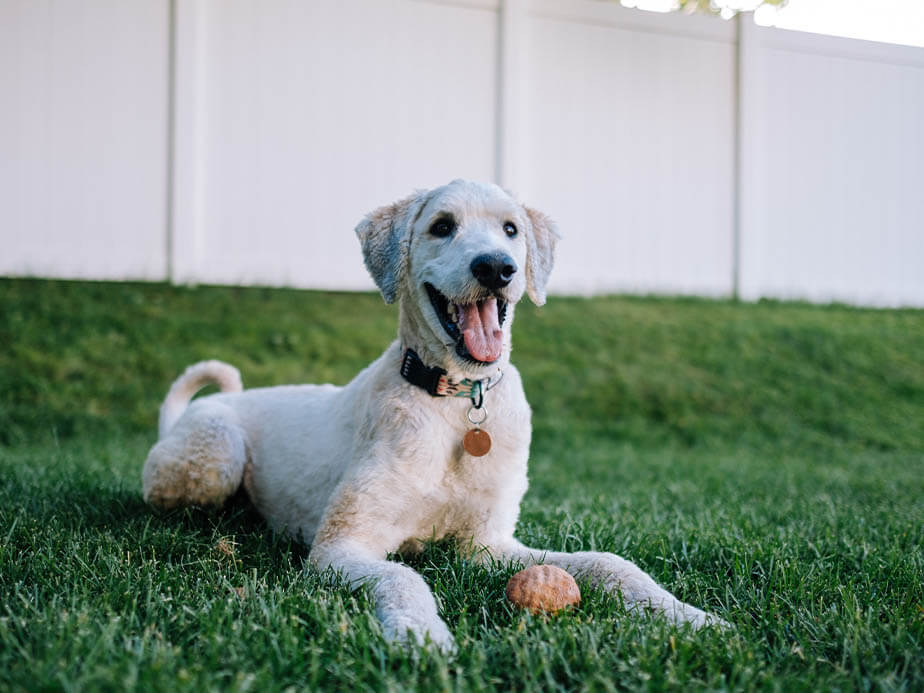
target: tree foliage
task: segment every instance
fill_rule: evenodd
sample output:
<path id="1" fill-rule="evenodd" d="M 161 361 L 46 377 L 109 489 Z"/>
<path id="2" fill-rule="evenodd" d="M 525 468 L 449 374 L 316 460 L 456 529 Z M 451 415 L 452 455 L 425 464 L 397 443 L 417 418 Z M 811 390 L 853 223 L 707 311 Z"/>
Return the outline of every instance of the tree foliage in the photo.
<path id="1" fill-rule="evenodd" d="M 732 10 L 747 9 L 755 9 L 761 5 L 772 5 L 781 7 L 787 4 L 789 0 L 762 0 L 749 3 L 745 0 L 702 0 L 677 0 L 680 9 L 690 12 L 697 12 L 713 14 L 719 14 L 726 7 Z"/>

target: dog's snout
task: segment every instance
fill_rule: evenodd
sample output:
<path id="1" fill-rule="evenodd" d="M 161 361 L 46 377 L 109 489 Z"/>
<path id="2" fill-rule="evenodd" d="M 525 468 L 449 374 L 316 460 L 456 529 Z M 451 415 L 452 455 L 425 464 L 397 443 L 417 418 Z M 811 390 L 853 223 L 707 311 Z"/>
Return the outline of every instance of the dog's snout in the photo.
<path id="1" fill-rule="evenodd" d="M 483 254 L 475 257 L 470 266 L 471 272 L 481 285 L 490 289 L 498 289 L 507 286 L 511 281 L 517 269 L 515 261 L 508 255 L 501 253 Z"/>

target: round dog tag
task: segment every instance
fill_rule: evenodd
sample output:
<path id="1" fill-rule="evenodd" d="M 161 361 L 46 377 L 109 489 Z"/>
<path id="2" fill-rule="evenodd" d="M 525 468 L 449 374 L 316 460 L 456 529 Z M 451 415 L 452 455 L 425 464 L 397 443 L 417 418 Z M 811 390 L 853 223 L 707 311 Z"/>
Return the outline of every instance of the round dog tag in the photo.
<path id="1" fill-rule="evenodd" d="M 489 452 L 491 448 L 491 439 L 489 434 L 485 431 L 479 428 L 475 428 L 468 431 L 463 438 L 463 448 L 471 455 L 477 457 L 483 456 Z"/>

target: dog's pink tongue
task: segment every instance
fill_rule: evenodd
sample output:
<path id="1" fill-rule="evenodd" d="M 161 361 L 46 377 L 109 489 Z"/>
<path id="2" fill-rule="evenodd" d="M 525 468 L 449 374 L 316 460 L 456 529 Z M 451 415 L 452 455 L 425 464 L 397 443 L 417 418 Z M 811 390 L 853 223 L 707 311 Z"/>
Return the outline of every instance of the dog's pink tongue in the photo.
<path id="1" fill-rule="evenodd" d="M 464 341 L 466 347 L 473 358 L 483 362 L 491 362 L 500 358 L 502 350 L 503 334 L 499 323 L 497 303 L 496 299 L 492 297 L 481 302 L 460 306 L 463 314 L 461 322 Z"/>

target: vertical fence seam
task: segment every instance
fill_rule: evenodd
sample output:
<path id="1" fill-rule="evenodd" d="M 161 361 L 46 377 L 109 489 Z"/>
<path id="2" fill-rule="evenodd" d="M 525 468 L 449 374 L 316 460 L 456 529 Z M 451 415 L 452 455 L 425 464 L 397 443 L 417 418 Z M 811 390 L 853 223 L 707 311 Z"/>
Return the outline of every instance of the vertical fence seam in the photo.
<path id="1" fill-rule="evenodd" d="M 734 109 L 733 122 L 733 180 L 732 201 L 733 205 L 732 236 L 732 299 L 740 300 L 741 244 L 742 202 L 741 198 L 742 156 L 742 80 L 743 73 L 742 66 L 742 31 L 743 13 L 739 12 L 736 16 L 734 51 L 733 105 Z"/>
<path id="2" fill-rule="evenodd" d="M 166 236 L 165 240 L 166 252 L 166 280 L 170 283 L 176 283 L 175 251 L 174 196 L 174 186 L 176 161 L 175 154 L 175 134 L 176 78 L 176 29 L 177 15 L 176 0 L 171 0 L 168 4 L 168 35 L 167 116 L 166 188 Z"/>

